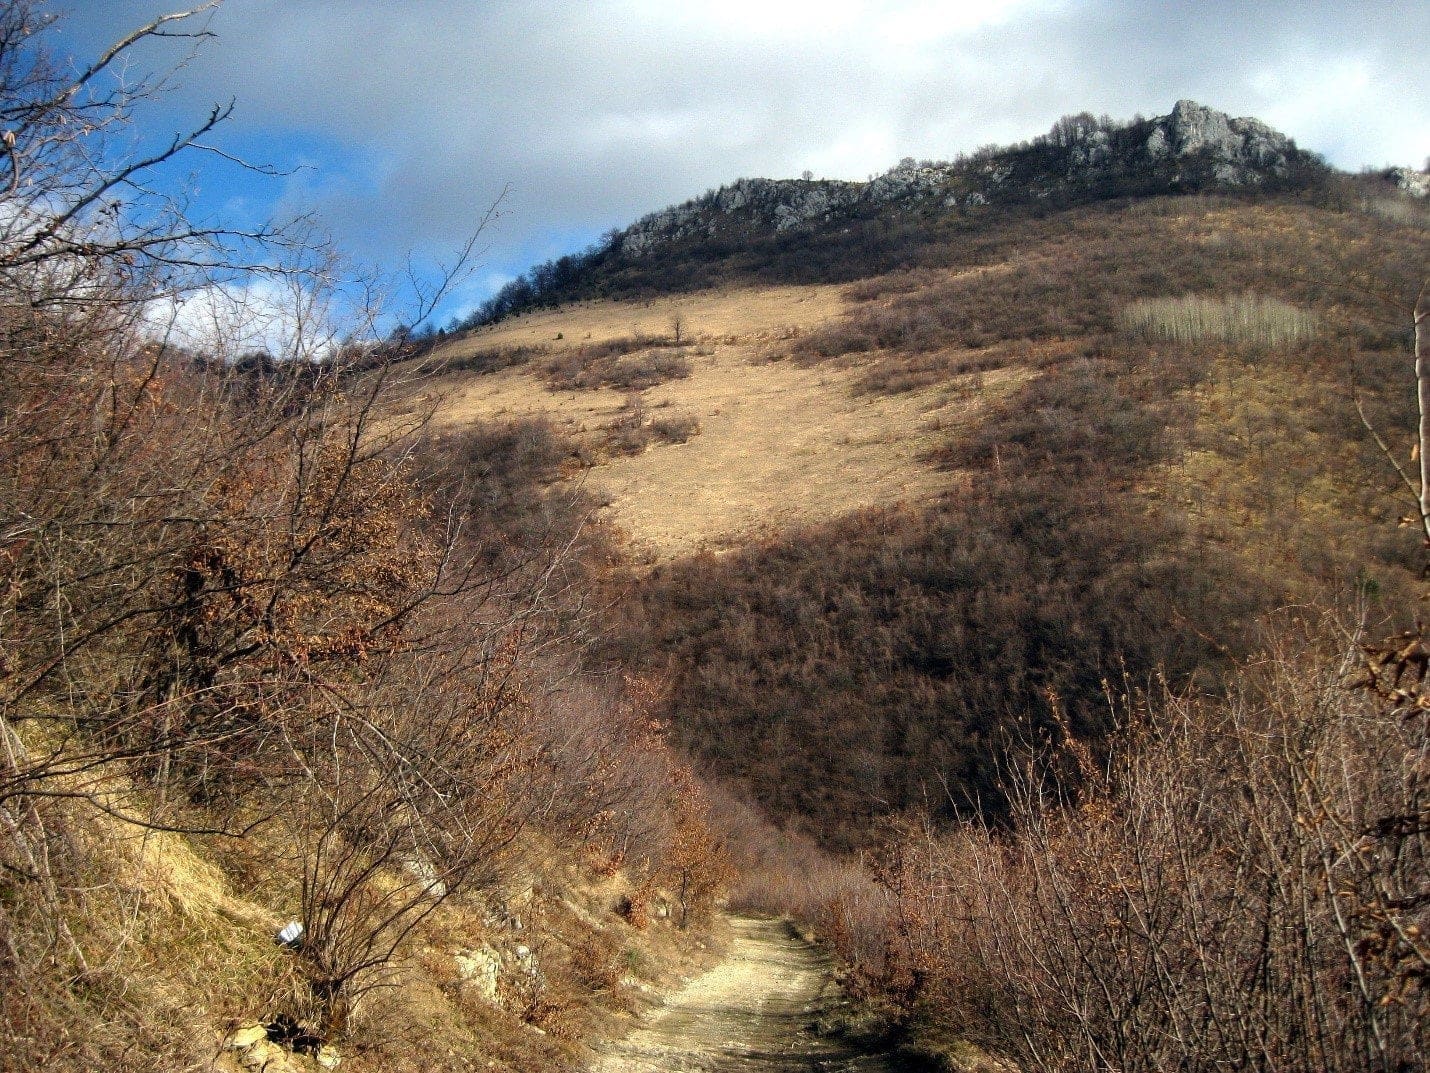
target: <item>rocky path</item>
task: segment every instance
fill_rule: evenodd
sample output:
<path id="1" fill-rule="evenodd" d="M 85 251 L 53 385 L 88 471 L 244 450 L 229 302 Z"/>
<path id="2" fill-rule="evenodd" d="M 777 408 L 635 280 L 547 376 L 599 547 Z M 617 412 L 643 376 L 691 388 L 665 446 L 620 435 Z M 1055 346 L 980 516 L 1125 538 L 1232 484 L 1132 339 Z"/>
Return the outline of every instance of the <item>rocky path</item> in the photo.
<path id="1" fill-rule="evenodd" d="M 829 1073 L 903 1073 L 904 1068 L 886 1056 L 860 1054 L 813 1033 L 810 1026 L 831 986 L 829 960 L 816 948 L 804 942 L 781 921 L 736 916 L 732 918 L 733 940 L 727 960 L 679 990 L 641 1027 L 613 1045 L 591 1066 L 591 1073 L 666 1073 L 673 1070 L 700 1073 L 789 1073 L 796 1071 L 825 1071 Z"/>

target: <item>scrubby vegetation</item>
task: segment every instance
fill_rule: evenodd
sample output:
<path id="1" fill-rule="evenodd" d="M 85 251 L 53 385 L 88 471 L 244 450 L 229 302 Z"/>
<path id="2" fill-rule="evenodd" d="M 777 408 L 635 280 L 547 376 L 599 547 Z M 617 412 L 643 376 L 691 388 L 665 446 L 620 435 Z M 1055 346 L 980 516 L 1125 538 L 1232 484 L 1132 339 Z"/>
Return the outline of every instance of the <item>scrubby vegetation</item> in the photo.
<path id="1" fill-rule="evenodd" d="M 581 552 L 552 563 L 565 591 L 616 554 L 604 529 L 592 521 L 598 505 L 587 492 L 558 485 L 561 479 L 591 463 L 587 453 L 543 419 L 530 418 L 474 424 L 424 435 L 414 453 L 415 480 L 432 501 L 431 513 L 437 517 L 462 519 L 464 540 L 494 568 L 505 569 L 548 560 L 551 548 L 571 546 Z"/>
<path id="2" fill-rule="evenodd" d="M 690 376 L 690 366 L 686 350 L 672 337 L 636 334 L 562 350 L 553 356 L 545 346 L 480 347 L 458 358 L 443 360 L 440 365 L 443 371 L 454 373 L 469 372 L 485 374 L 516 366 L 532 366 L 553 391 L 591 390 L 605 387 L 626 392 L 639 392 L 669 381 Z"/>
<path id="3" fill-rule="evenodd" d="M 648 408 L 642 394 L 633 393 L 628 395 L 617 419 L 610 427 L 607 436 L 607 443 L 615 452 L 623 454 L 638 454 L 654 443 L 679 444 L 687 442 L 701 430 L 698 417 L 690 412 L 666 407 Z"/>
<path id="4" fill-rule="evenodd" d="M 885 893 L 881 902 L 838 875 L 812 914 L 856 967 L 855 982 L 907 1031 L 910 1051 L 932 1057 L 1000 1056 L 1028 1069 L 1291 1068 L 1338 1070 L 1413 1069 L 1424 1061 L 1430 1016 L 1425 935 L 1430 906 L 1424 891 L 1427 727 L 1418 684 L 1397 692 L 1395 659 L 1407 639 L 1372 648 L 1372 672 L 1362 671 L 1364 635 L 1302 610 L 1270 619 L 1262 647 L 1239 668 L 1222 698 L 1164 693 L 1113 697 L 1125 725 L 1104 763 L 1064 727 L 1051 748 L 1015 751 L 1001 773 L 1011 807 L 1008 826 L 906 824 L 889 838 L 876 869 Z"/>
<path id="5" fill-rule="evenodd" d="M 1284 275 L 1249 260 L 1259 212 L 1220 203 L 1163 222 L 1162 261 L 1201 292 L 1141 298 L 1114 246 L 1136 251 L 1137 219 L 1080 217 L 1082 247 L 1101 271 L 1059 268 L 1036 300 L 1066 319 L 1050 325 L 1016 278 L 914 274 L 859 285 L 851 317 L 804 341 L 803 360 L 862 360 L 867 388 L 902 391 L 959 375 L 965 355 L 1020 353 L 1039 375 L 934 454 L 969 483 L 936 506 L 879 512 L 724 557 L 658 570 L 642 601 L 648 620 L 632 630 L 637 657 L 679 653 L 671 717 L 692 749 L 829 847 L 860 846 L 873 870 L 823 857 L 798 833 L 760 846 L 748 904 L 790 910 L 817 927 L 855 968 L 849 980 L 914 1054 L 958 1065 L 1013 1060 L 1023 1069 L 1416 1068 L 1426 1055 L 1426 726 L 1420 688 L 1425 648 L 1417 630 L 1374 644 L 1381 623 L 1411 621 L 1421 588 L 1415 514 L 1361 419 L 1397 446 L 1414 440 L 1413 338 L 1424 336 L 1424 235 L 1347 213 L 1281 208 L 1303 222 Z M 1251 277 L 1287 297 L 1245 297 Z M 1354 607 L 1350 624 L 1315 607 Z"/>
<path id="6" fill-rule="evenodd" d="M 1041 220 L 1015 221 L 987 228 L 974 248 L 960 248 L 955 271 L 924 270 L 852 285 L 847 294 L 859 304 L 849 316 L 797 341 L 795 352 L 807 361 L 890 350 L 902 362 L 929 355 L 955 373 L 979 357 L 948 351 L 992 349 L 1001 344 L 1102 335 L 1124 329 L 1181 342 L 1222 340 L 1239 347 L 1277 346 L 1310 336 L 1315 323 L 1312 305 L 1339 306 L 1335 288 L 1347 273 L 1368 283 L 1373 263 L 1346 264 L 1347 256 L 1379 229 L 1362 216 L 1294 204 L 1250 206 L 1208 199 L 1159 199 L 1128 206 L 1086 208 Z M 1404 289 L 1413 270 L 1416 231 L 1387 228 L 1378 238 L 1398 279 L 1379 281 L 1382 287 Z M 1006 351 L 996 351 L 988 360 L 1007 362 Z"/>
<path id="7" fill-rule="evenodd" d="M 1364 292 L 1325 281 L 1366 279 L 1405 303 L 1423 247 L 1417 233 L 1319 209 L 1180 200 L 1026 222 L 996 236 L 1005 265 L 966 273 L 916 272 L 858 285 L 850 314 L 795 342 L 800 361 L 859 361 L 862 390 L 904 391 L 944 383 L 959 391 L 970 372 L 1017 364 L 1035 375 L 969 427 L 954 427 L 930 457 L 965 480 L 937 502 L 863 514 L 728 555 L 674 563 L 654 571 L 617 647 L 623 659 L 676 670 L 670 718 L 683 743 L 716 770 L 749 788 L 775 818 L 795 816 L 827 844 L 846 848 L 869 841 L 875 817 L 927 805 L 936 816 L 1004 807 L 995 763 L 1010 731 L 1035 734 L 1050 727 L 1049 691 L 1057 692 L 1076 732 L 1096 741 L 1111 727 L 1105 682 L 1149 683 L 1158 676 L 1215 689 L 1259 614 L 1286 602 L 1374 588 L 1380 609 L 1409 606 L 1416 550 L 1393 529 L 1398 508 L 1382 482 L 1365 478 L 1380 466 L 1348 392 L 1352 361 L 1378 419 L 1399 430 L 1411 425 L 1403 383 L 1405 318 Z M 1168 306 L 1147 294 L 1192 286 L 1211 291 L 1196 307 L 1235 312 L 1189 342 L 1149 341 L 1126 311 Z M 1297 299 L 1245 298 L 1251 280 Z M 1316 316 L 1321 327 L 1313 338 L 1287 333 Z M 1297 266 L 1278 274 L 1262 258 Z"/>
<path id="8" fill-rule="evenodd" d="M 1078 362 L 1012 401 L 986 425 L 986 445 L 1006 452 L 968 487 L 931 507 L 866 513 L 722 558 L 700 557 L 657 569 L 642 591 L 642 617 L 628 619 L 624 658 L 678 667 L 670 718 L 681 741 L 716 770 L 753 791 L 774 817 L 805 817 L 828 843 L 846 848 L 869 840 L 875 816 L 933 800 L 936 809 L 999 807 L 995 762 L 1009 727 L 1046 722 L 1046 691 L 1062 693 L 1081 732 L 1106 731 L 1103 680 L 1127 674 L 1140 680 L 1161 668 L 1180 679 L 1220 657 L 1198 633 L 1236 644 L 1236 626 L 1267 597 L 1166 514 L 1148 514 L 1121 491 L 1134 467 L 1167 454 L 1166 418 L 1126 394 L 1106 365 Z M 1027 414 L 1034 418 L 1021 437 L 1015 429 Z"/>
<path id="9" fill-rule="evenodd" d="M 452 1062 L 563 1069 L 605 1007 L 623 1003 L 623 948 L 670 949 L 613 912 L 620 891 L 669 908 L 663 930 L 705 924 L 729 869 L 699 782 L 666 743 L 647 683 L 585 681 L 574 664 L 589 613 L 583 583 L 610 552 L 584 501 L 549 490 L 571 450 L 544 425 L 476 429 L 436 441 L 420 415 L 397 419 L 386 406 L 397 355 L 313 314 L 336 305 L 326 252 L 290 230 L 237 235 L 192 226 L 144 182 L 149 171 L 103 152 L 151 88 L 128 80 L 96 92 L 44 54 L 45 20 L 19 1 L 0 5 L 0 83 L 15 138 L 0 234 L 0 546 L 0 1068 L 56 1070 L 190 1068 L 214 1063 L 230 1028 L 259 1021 L 256 1041 L 278 1053 L 338 1047 L 352 1068 L 431 1068 L 409 1037 L 438 1037 Z M 305 312 L 281 359 L 239 359 L 223 333 L 180 347 L 162 331 L 172 295 L 201 296 L 221 276 L 232 291 L 253 280 L 247 262 L 277 273 Z M 101 195 L 121 185 L 133 196 L 112 210 Z M 281 945 L 273 937 L 291 918 L 302 932 Z M 264 252 L 259 262 L 237 260 L 235 245 Z"/>
<path id="10" fill-rule="evenodd" d="M 341 1048 L 347 1069 L 562 1069 L 661 966 L 682 963 L 730 890 L 739 907 L 798 915 L 841 953 L 849 989 L 913 1047 L 1057 1070 L 1251 1069 L 1410 1070 L 1424 1063 L 1430 1014 L 1426 642 L 1418 626 L 1378 643 L 1379 622 L 1411 622 L 1423 582 L 1424 513 L 1381 470 L 1418 493 L 1408 337 L 1426 333 L 1423 214 L 1389 211 L 1307 165 L 1277 197 L 1145 197 L 1138 176 L 1096 191 L 1033 190 L 984 211 L 869 211 L 834 228 L 667 244 L 636 264 L 611 261 L 611 244 L 537 271 L 493 308 L 730 279 L 850 280 L 848 316 L 776 348 L 797 362 L 857 365 L 857 392 L 969 396 L 985 375 L 1014 373 L 1001 397 L 938 427 L 926 460 L 949 476 L 946 493 L 768 537 L 730 552 L 631 568 L 593 498 L 564 480 L 594 460 L 550 423 L 526 419 L 433 431 L 404 378 L 434 367 L 373 311 L 336 323 L 332 253 L 296 231 L 196 228 L 153 186 L 112 141 L 153 87 L 49 61 L 33 5 L 0 0 L 0 69 L 12 182 L 0 197 L 0 965 L 0 1069 L 211 1067 L 235 1028 L 289 1053 Z M 690 372 L 678 318 L 670 338 L 633 336 L 555 353 L 538 346 L 477 351 L 444 373 L 534 365 L 555 390 L 613 389 L 627 396 L 606 448 L 632 454 L 699 434 L 696 414 L 646 404 L 642 391 Z M 223 331 L 178 345 L 173 300 L 249 283 L 275 274 L 302 307 L 304 327 L 267 353 Z M 1004 155 L 1039 176 L 1064 166 L 1071 129 Z"/>
<path id="11" fill-rule="evenodd" d="M 443 363 L 445 369 L 455 372 L 474 372 L 480 374 L 490 373 L 515 366 L 525 365 L 547 353 L 546 347 L 538 346 L 482 347 L 462 358 L 449 360 Z"/>
<path id="12" fill-rule="evenodd" d="M 553 390 L 589 389 L 607 387 L 622 391 L 642 391 L 670 380 L 687 377 L 690 372 L 689 360 L 683 349 L 666 339 L 633 336 L 615 339 L 565 352 L 541 365 L 541 372 Z"/>

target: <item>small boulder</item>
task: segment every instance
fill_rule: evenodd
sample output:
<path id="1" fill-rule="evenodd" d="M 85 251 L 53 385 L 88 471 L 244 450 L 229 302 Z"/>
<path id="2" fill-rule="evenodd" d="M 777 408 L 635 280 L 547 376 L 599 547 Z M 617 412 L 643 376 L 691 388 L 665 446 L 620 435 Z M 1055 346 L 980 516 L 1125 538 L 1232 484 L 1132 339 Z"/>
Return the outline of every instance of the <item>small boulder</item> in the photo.
<path id="1" fill-rule="evenodd" d="M 245 1023 L 230 1033 L 225 1042 L 225 1048 L 235 1050 L 246 1049 L 261 1041 L 265 1041 L 268 1037 L 266 1026 L 253 1020 Z"/>
<path id="2" fill-rule="evenodd" d="M 463 982 L 472 985 L 482 997 L 490 1001 L 495 1001 L 498 994 L 498 984 L 501 968 L 501 957 L 486 945 L 476 950 L 455 952 L 454 957 L 459 975 Z"/>
<path id="3" fill-rule="evenodd" d="M 242 1067 L 252 1073 L 289 1073 L 293 1068 L 289 1053 L 277 1045 L 264 1039 L 249 1047 L 240 1060 Z"/>

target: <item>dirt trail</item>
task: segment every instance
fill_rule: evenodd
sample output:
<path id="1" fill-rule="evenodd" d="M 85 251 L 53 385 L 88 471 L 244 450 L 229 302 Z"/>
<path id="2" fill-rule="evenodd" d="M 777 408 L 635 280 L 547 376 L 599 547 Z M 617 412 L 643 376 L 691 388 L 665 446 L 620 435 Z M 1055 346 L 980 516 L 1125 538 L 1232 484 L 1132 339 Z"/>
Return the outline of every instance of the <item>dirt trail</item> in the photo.
<path id="1" fill-rule="evenodd" d="M 885 1056 L 861 1054 L 812 1032 L 811 1024 L 832 989 L 829 960 L 819 950 L 798 938 L 783 921 L 733 916 L 733 943 L 725 962 L 689 983 L 628 1037 L 609 1046 L 606 1053 L 592 1065 L 590 1073 L 666 1073 L 671 1070 L 698 1073 L 792 1073 L 796 1071 L 825 1071 L 829 1073 L 903 1073 L 905 1067 Z"/>

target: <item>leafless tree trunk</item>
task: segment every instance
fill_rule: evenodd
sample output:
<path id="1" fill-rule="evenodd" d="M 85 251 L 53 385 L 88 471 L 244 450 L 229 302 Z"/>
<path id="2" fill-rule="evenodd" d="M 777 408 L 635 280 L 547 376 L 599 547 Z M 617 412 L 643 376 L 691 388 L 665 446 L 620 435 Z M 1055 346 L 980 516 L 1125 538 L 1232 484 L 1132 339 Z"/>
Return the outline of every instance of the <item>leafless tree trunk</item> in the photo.
<path id="1" fill-rule="evenodd" d="M 1427 545 L 1430 548 L 1430 327 L 1426 327 L 1430 314 L 1430 279 L 1420 287 L 1413 310 L 1415 370 L 1417 385 L 1418 425 L 1418 453 L 1420 464 L 1420 476 L 1418 501 L 1420 518 Z"/>
<path id="2" fill-rule="evenodd" d="M 1430 315 L 1430 279 L 1422 283 L 1410 312 L 1414 336 L 1413 350 L 1416 386 L 1417 437 L 1412 452 L 1412 459 L 1419 462 L 1418 479 L 1411 479 L 1396 453 L 1367 414 L 1359 391 L 1354 389 L 1354 400 L 1361 421 L 1415 502 L 1418 525 L 1426 549 L 1430 552 L 1430 330 L 1427 326 L 1427 319 Z"/>

